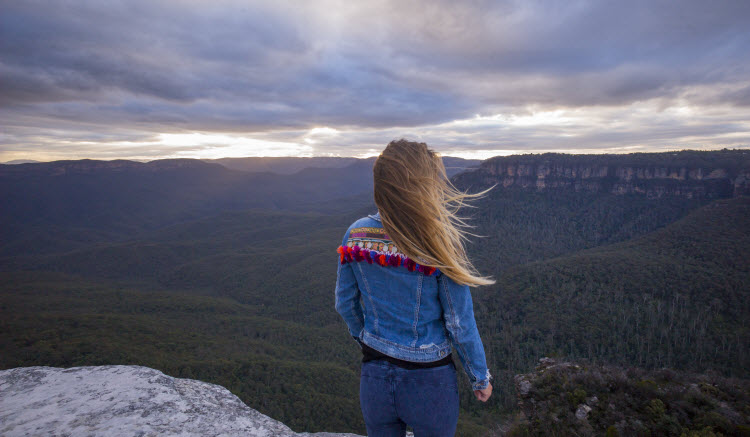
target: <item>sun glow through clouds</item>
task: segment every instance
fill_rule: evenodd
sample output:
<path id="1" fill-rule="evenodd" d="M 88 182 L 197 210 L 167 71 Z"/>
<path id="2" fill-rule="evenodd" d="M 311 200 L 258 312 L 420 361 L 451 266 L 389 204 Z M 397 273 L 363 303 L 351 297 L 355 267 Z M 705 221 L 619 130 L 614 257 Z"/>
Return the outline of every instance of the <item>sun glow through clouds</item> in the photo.
<path id="1" fill-rule="evenodd" d="M 205 159 L 213 159 L 225 157 L 280 156 L 289 156 L 308 157 L 313 155 L 313 146 L 289 142 L 261 140 L 248 137 L 223 134 L 210 134 L 193 132 L 186 134 L 159 134 L 158 146 L 171 146 L 182 149 L 171 157 L 185 157 Z"/>
<path id="2" fill-rule="evenodd" d="M 304 142 L 308 144 L 315 144 L 320 143 L 321 139 L 325 139 L 338 136 L 340 133 L 340 131 L 336 129 L 327 127 L 316 127 L 312 129 L 305 135 Z"/>
<path id="3" fill-rule="evenodd" d="M 571 153 L 605 153 L 750 147 L 750 58 L 745 55 L 750 42 L 747 2 L 681 1 L 678 15 L 672 2 L 576 2 L 560 20 L 560 9 L 536 2 L 343 2 L 214 2 L 144 1 L 135 9 L 130 2 L 39 2 L 3 2 L 3 19 L 23 26 L 4 26 L 0 57 L 0 160 L 213 158 L 267 156 L 337 156 L 360 157 L 377 155 L 389 141 L 402 138 L 424 142 L 445 155 L 481 158 L 498 155 L 560 151 Z M 591 38 L 602 30 L 607 25 L 607 38 Z M 153 26 L 166 19 L 173 25 Z"/>

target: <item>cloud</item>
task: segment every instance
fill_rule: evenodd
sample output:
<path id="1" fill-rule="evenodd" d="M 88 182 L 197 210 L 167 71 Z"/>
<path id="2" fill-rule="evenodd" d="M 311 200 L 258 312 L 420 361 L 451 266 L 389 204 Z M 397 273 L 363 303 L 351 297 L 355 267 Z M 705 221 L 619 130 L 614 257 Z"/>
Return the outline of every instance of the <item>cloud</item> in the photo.
<path id="1" fill-rule="evenodd" d="M 95 144 L 77 150 L 84 156 L 111 156 L 113 141 L 151 141 L 160 134 L 240 135 L 258 141 L 295 141 L 302 147 L 309 129 L 328 126 L 342 132 L 335 141 L 316 143 L 314 154 L 363 154 L 409 132 L 432 144 L 457 145 L 468 152 L 513 143 L 516 150 L 572 147 L 572 137 L 589 149 L 655 145 L 670 139 L 687 147 L 695 140 L 715 145 L 741 145 L 748 135 L 746 124 L 730 121 L 733 114 L 750 120 L 750 61 L 745 52 L 750 43 L 750 3 L 742 0 L 717 2 L 475 1 L 295 2 L 216 1 L 42 2 L 31 0 L 22 2 L 0 1 L 0 128 L 0 155 L 3 159 L 55 150 L 54 142 L 68 144 L 72 154 L 83 136 Z M 509 124 L 475 125 L 476 115 L 504 120 L 551 111 L 589 114 L 578 122 L 587 131 L 570 132 L 570 126 L 539 124 L 533 128 Z M 669 120 L 670 108 L 691 108 L 693 120 Z M 634 123 L 611 133 L 608 128 L 622 120 Z M 156 153 L 183 153 L 162 144 Z M 646 116 L 630 113 L 635 108 L 651 108 Z M 468 121 L 460 128 L 453 121 Z"/>

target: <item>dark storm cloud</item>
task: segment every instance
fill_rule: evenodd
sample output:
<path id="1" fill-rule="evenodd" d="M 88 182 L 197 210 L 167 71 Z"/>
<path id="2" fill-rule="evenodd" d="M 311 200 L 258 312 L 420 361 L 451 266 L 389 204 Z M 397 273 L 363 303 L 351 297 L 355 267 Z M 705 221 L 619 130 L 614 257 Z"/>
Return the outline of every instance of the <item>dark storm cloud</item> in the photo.
<path id="1" fill-rule="evenodd" d="M 621 108 L 653 100 L 658 108 L 692 105 L 708 109 L 730 105 L 741 109 L 750 107 L 750 56 L 750 1 L 643 1 L 621 2 L 581 1 L 516 1 L 254 2 L 148 1 L 0 2 L 0 124 L 6 133 L 0 140 L 5 145 L 42 140 L 39 131 L 63 138 L 67 127 L 73 139 L 81 132 L 91 131 L 91 137 L 151 138 L 158 133 L 189 131 L 262 133 L 301 139 L 302 131 L 320 125 L 352 132 L 348 138 L 367 138 L 388 134 L 391 127 L 451 134 L 437 127 L 478 114 L 523 115 L 529 111 L 596 107 Z M 486 129 L 476 134 L 484 138 L 512 129 L 471 126 L 465 129 Z"/>

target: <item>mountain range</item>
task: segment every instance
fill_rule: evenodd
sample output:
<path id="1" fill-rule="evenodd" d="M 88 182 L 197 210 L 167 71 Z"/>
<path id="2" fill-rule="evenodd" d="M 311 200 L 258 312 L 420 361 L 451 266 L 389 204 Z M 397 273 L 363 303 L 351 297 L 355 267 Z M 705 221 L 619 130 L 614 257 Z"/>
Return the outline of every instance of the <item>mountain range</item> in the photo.
<path id="1" fill-rule="evenodd" d="M 350 222 L 373 212 L 371 160 L 309 162 L 328 166 L 299 168 L 301 161 L 236 161 L 163 160 L 141 163 L 130 161 L 65 161 L 0 166 L 0 285 L 0 367 L 135 364 L 156 368 L 172 376 L 193 378 L 224 385 L 251 407 L 289 425 L 294 431 L 364 432 L 357 398 L 359 352 L 332 306 L 337 244 Z M 555 356 L 606 364 L 703 372 L 709 370 L 728 377 L 748 378 L 750 259 L 750 150 L 618 155 L 524 155 L 492 158 L 481 163 L 452 161 L 452 183 L 464 190 L 494 189 L 464 212 L 477 235 L 467 249 L 480 272 L 496 277 L 497 284 L 473 290 L 475 310 L 491 369 L 497 377 L 495 395 L 487 405 L 472 401 L 463 375 L 459 435 L 481 435 L 518 409 L 513 376 L 531 370 L 541 356 Z"/>

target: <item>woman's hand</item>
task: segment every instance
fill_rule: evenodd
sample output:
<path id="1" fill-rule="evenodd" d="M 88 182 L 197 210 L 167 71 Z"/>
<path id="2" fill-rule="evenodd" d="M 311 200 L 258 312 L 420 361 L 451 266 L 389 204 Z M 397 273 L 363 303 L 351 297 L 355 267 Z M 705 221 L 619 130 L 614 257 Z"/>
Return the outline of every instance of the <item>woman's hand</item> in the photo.
<path id="1" fill-rule="evenodd" d="M 492 386 L 489 382 L 487 387 L 481 390 L 474 390 L 474 393 L 476 397 L 479 401 L 486 402 L 489 398 L 491 396 L 492 390 Z"/>

